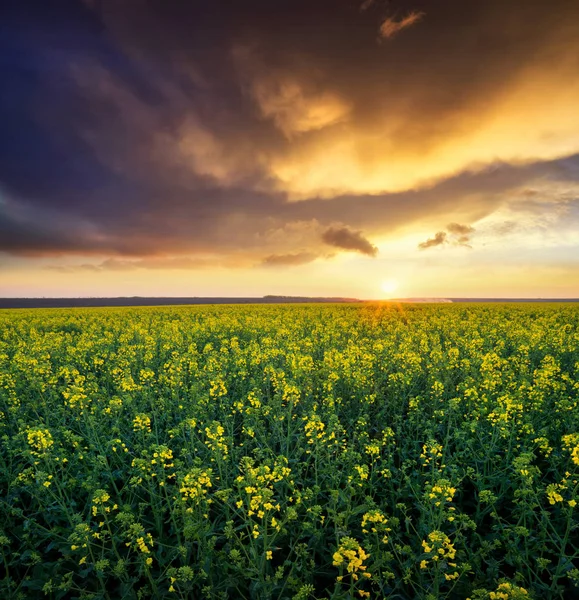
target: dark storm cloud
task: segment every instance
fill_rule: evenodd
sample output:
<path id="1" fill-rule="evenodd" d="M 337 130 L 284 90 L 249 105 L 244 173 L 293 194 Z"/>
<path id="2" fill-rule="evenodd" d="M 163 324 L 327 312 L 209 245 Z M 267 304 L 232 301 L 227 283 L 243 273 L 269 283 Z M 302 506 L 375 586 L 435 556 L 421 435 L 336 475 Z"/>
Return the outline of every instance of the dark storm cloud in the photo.
<path id="1" fill-rule="evenodd" d="M 227 253 L 249 248 L 259 252 L 271 247 L 275 254 L 291 254 L 296 246 L 305 248 L 309 243 L 313 252 L 320 251 L 315 240 L 336 221 L 376 234 L 441 213 L 449 213 L 459 206 L 475 221 L 501 205 L 505 193 L 517 189 L 530 180 L 539 179 L 557 181 L 560 174 L 557 161 L 520 167 L 500 165 L 479 173 L 466 172 L 429 189 L 381 195 L 344 195 L 333 198 L 329 212 L 328 200 L 314 199 L 298 202 L 286 202 L 282 194 L 257 193 L 237 188 L 221 190 L 208 187 L 199 189 L 203 202 L 191 201 L 191 192 L 169 182 L 164 187 L 158 184 L 142 190 L 142 212 L 124 206 L 122 194 L 115 211 L 101 213 L 81 204 L 75 211 L 39 211 L 38 207 L 22 202 L 0 205 L 0 249 L 13 253 L 34 255 L 66 253 L 144 256 L 166 253 L 192 253 L 218 250 Z M 19 206 L 19 215 L 7 210 L 7 206 Z M 484 190 L 484 203 L 481 207 L 480 190 Z"/>
<path id="2" fill-rule="evenodd" d="M 251 1 L 242 3 L 160 0 L 82 2 L 65 0 L 56 7 L 40 1 L 12 4 L 0 18 L 0 110 L 4 128 L 0 141 L 0 251 L 16 254 L 95 254 L 121 257 L 97 268 L 171 268 L 166 255 L 216 253 L 246 259 L 252 254 L 255 263 L 322 252 L 329 228 L 340 222 L 351 236 L 333 230 L 334 247 L 372 254 L 375 248 L 355 231 L 374 236 L 441 213 L 472 223 L 501 205 L 504 193 L 539 179 L 579 180 L 578 157 L 513 165 L 503 163 L 469 172 L 466 164 L 422 187 L 409 180 L 390 189 L 379 180 L 372 192 L 364 192 L 366 177 L 355 175 L 337 185 L 334 178 L 353 171 L 350 154 L 375 173 L 397 173 L 381 149 L 392 148 L 392 158 L 410 156 L 426 164 L 442 142 L 463 134 L 528 65 L 546 48 L 558 57 L 558 43 L 574 38 L 573 3 L 560 0 L 547 6 L 539 1 L 488 2 L 469 5 L 451 0 L 379 3 L 326 0 Z M 427 15 L 382 44 L 376 44 L 376 32 L 390 18 L 394 24 L 426 11 Z M 326 172 L 325 154 L 355 139 L 344 151 L 348 161 L 314 182 L 307 182 L 307 175 Z M 456 232 L 458 242 L 471 232 Z M 130 257 L 159 263 L 136 263 Z"/>
<path id="3" fill-rule="evenodd" d="M 378 249 L 365 238 L 360 231 L 352 231 L 346 227 L 336 228 L 331 227 L 322 234 L 323 243 L 345 250 L 354 251 L 366 255 L 374 257 L 378 254 Z"/>

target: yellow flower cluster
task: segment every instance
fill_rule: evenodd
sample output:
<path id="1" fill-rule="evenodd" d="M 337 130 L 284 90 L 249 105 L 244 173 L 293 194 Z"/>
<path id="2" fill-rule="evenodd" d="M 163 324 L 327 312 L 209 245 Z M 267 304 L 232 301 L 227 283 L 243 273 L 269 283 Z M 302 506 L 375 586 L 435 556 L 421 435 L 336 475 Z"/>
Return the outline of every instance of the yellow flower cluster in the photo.
<path id="1" fill-rule="evenodd" d="M 565 450 L 569 452 L 571 456 L 572 461 L 575 465 L 579 465 L 579 433 L 574 433 L 563 436 L 562 440 L 564 445 Z"/>
<path id="2" fill-rule="evenodd" d="M 424 466 L 430 465 L 433 460 L 435 462 L 443 456 L 443 446 L 434 440 L 431 440 L 423 445 L 422 450 L 420 457 L 422 461 Z"/>
<path id="3" fill-rule="evenodd" d="M 348 481 L 351 482 L 355 481 L 360 488 L 364 485 L 364 481 L 368 480 L 369 476 L 369 469 L 368 465 L 354 465 L 353 470 L 354 468 L 354 474 L 348 476 Z"/>
<path id="4" fill-rule="evenodd" d="M 246 501 L 249 516 L 257 515 L 258 518 L 264 518 L 266 511 L 280 510 L 282 506 L 274 499 L 274 484 L 289 479 L 292 470 L 287 466 L 287 460 L 284 456 L 275 460 L 273 469 L 268 465 L 253 466 L 253 462 L 250 458 L 245 459 L 242 465 L 243 474 L 236 478 L 236 485 L 243 490 L 247 496 Z M 236 508 L 242 508 L 245 500 L 239 500 Z M 279 530 L 279 526 L 275 520 L 275 527 Z"/>
<path id="5" fill-rule="evenodd" d="M 184 500 L 194 500 L 197 504 L 200 500 L 200 499 L 207 495 L 208 491 L 212 486 L 212 469 L 205 469 L 195 468 L 185 474 L 181 481 L 179 490 Z"/>
<path id="6" fill-rule="evenodd" d="M 154 452 L 153 455 L 152 464 L 154 464 L 158 461 L 164 469 L 171 468 L 174 466 L 173 459 L 173 455 L 172 450 L 162 445 L 158 447 L 158 451 Z"/>
<path id="7" fill-rule="evenodd" d="M 225 431 L 224 427 L 218 421 L 214 421 L 210 426 L 204 428 L 206 438 L 205 445 L 217 455 L 224 459 L 227 458 L 229 451 L 227 443 L 224 435 Z M 215 461 L 215 457 L 212 457 L 211 461 Z"/>
<path id="8" fill-rule="evenodd" d="M 370 532 L 382 535 L 382 543 L 388 543 L 388 538 L 387 533 L 391 531 L 391 528 L 387 527 L 388 520 L 380 510 L 375 510 L 364 513 L 361 524 L 363 533 L 370 533 Z"/>
<path id="9" fill-rule="evenodd" d="M 150 554 L 154 544 L 153 536 L 149 533 L 146 533 L 142 525 L 138 523 L 132 523 L 127 532 L 127 536 L 129 540 L 125 544 L 126 547 L 132 547 L 144 555 Z M 152 561 L 146 564 L 151 564 Z"/>
<path id="10" fill-rule="evenodd" d="M 423 540 L 422 545 L 424 552 L 427 556 L 420 562 L 420 568 L 424 569 L 428 568 L 430 563 L 436 563 L 446 561 L 449 566 L 455 568 L 456 564 L 451 562 L 455 557 L 456 551 L 449 537 L 438 529 L 428 534 L 428 541 Z M 447 580 L 458 577 L 458 573 L 455 572 L 451 573 L 444 573 Z"/>
<path id="11" fill-rule="evenodd" d="M 247 494 L 250 495 L 248 502 L 249 505 L 248 516 L 252 516 L 256 513 L 259 518 L 265 517 L 265 511 L 280 510 L 280 504 L 272 504 L 273 495 L 273 491 L 267 488 L 259 490 L 252 486 L 247 486 L 245 489 Z M 241 500 L 237 502 L 241 507 L 243 503 Z"/>
<path id="12" fill-rule="evenodd" d="M 326 426 L 322 419 L 315 413 L 302 419 L 305 421 L 304 428 L 305 435 L 308 444 L 313 444 L 319 441 L 320 443 L 328 442 L 335 439 L 335 433 L 328 434 L 325 432 Z"/>
<path id="13" fill-rule="evenodd" d="M 427 488 L 426 497 L 430 500 L 434 501 L 435 506 L 440 506 L 444 502 L 452 502 L 454 496 L 456 492 L 456 488 L 452 486 L 451 482 L 445 479 L 440 479 Z"/>
<path id="14" fill-rule="evenodd" d="M 91 402 L 85 388 L 86 377 L 82 375 L 75 369 L 73 369 L 68 376 L 72 381 L 68 388 L 62 392 L 65 402 L 64 404 L 70 408 L 75 409 L 80 409 L 81 412 L 89 406 Z"/>
<path id="15" fill-rule="evenodd" d="M 91 541 L 92 534 L 90 526 L 86 523 L 83 522 L 76 525 L 73 533 L 69 536 L 68 541 L 71 542 L 71 551 L 75 552 L 79 551 L 83 553 L 87 552 L 88 545 Z M 84 564 L 87 559 L 87 555 L 80 557 L 79 564 Z"/>
<path id="16" fill-rule="evenodd" d="M 92 504 L 92 515 L 96 517 L 99 513 L 109 513 L 113 510 L 116 510 L 118 507 L 117 503 L 111 506 L 108 503 L 110 499 L 110 496 L 107 491 L 101 489 L 97 489 L 94 494 Z"/>
<path id="17" fill-rule="evenodd" d="M 333 555 L 333 565 L 342 568 L 346 568 L 347 572 L 351 575 L 353 580 L 357 581 L 360 575 L 366 578 L 370 578 L 371 574 L 366 571 L 367 567 L 363 562 L 368 559 L 370 555 L 366 553 L 360 544 L 354 538 L 346 537 L 341 540 L 340 545 L 337 550 Z M 342 581 L 341 576 L 337 580 Z"/>
<path id="18" fill-rule="evenodd" d="M 489 593 L 489 600 L 517 600 L 523 598 L 527 598 L 528 594 L 527 590 L 521 587 L 512 584 L 508 582 L 503 582 L 498 585 L 497 590 Z"/>
<path id="19" fill-rule="evenodd" d="M 139 470 L 142 476 L 139 476 L 130 481 L 136 483 L 142 483 L 142 477 L 149 478 L 157 478 L 161 487 L 165 485 L 165 479 L 171 479 L 176 476 L 174 472 L 166 474 L 165 471 L 174 467 L 172 450 L 162 444 L 159 446 L 153 446 L 152 456 L 148 450 L 143 452 L 144 458 L 134 458 L 131 464 L 131 466 Z"/>
<path id="20" fill-rule="evenodd" d="M 154 381 L 155 375 L 154 371 L 150 369 L 141 369 L 140 373 L 139 374 L 139 381 L 141 385 L 143 385 Z"/>
<path id="21" fill-rule="evenodd" d="M 227 389 L 222 379 L 220 379 L 211 382 L 209 394 L 211 398 L 219 398 L 227 395 Z"/>
<path id="22" fill-rule="evenodd" d="M 564 485 L 558 484 L 549 484 L 546 489 L 546 494 L 550 505 L 554 505 L 559 502 L 563 503 L 563 497 L 560 492 L 566 489 Z"/>
<path id="23" fill-rule="evenodd" d="M 133 545 L 135 547 L 143 554 L 150 554 L 152 547 L 153 549 L 154 542 L 151 533 L 147 533 L 143 535 L 140 535 L 134 540 Z M 131 542 L 126 542 L 124 546 L 131 547 Z"/>
<path id="24" fill-rule="evenodd" d="M 136 432 L 140 431 L 151 432 L 151 420 L 149 416 L 145 414 L 141 413 L 136 415 L 133 421 L 133 430 Z"/>
<path id="25" fill-rule="evenodd" d="M 137 538 L 136 543 L 137 546 L 140 551 L 145 554 L 149 554 L 150 550 L 153 546 L 153 539 L 151 534 L 147 533 L 144 537 L 142 536 Z"/>
<path id="26" fill-rule="evenodd" d="M 47 488 L 51 486 L 52 485 L 53 475 L 47 475 L 46 479 L 42 482 L 42 485 Z"/>
<path id="27" fill-rule="evenodd" d="M 118 438 L 116 438 L 111 441 L 111 447 L 112 451 L 116 453 L 120 447 L 122 449 L 124 453 L 128 453 L 129 452 L 128 448 L 122 440 Z"/>
<path id="28" fill-rule="evenodd" d="M 507 394 L 499 396 L 496 400 L 496 404 L 493 409 L 487 416 L 487 420 L 499 430 L 501 437 L 506 437 L 510 434 L 509 423 L 513 421 L 519 420 L 523 413 L 524 407 L 520 399 L 514 398 Z"/>
<path id="29" fill-rule="evenodd" d="M 379 456 L 381 449 L 379 444 L 375 443 L 370 443 L 372 444 L 367 444 L 364 449 L 366 454 L 367 454 L 374 460 Z"/>
<path id="30" fill-rule="evenodd" d="M 116 413 L 123 407 L 123 403 L 122 399 L 117 396 L 113 396 L 108 402 L 108 406 L 103 409 L 103 414 L 110 415 Z"/>
<path id="31" fill-rule="evenodd" d="M 44 456 L 54 444 L 52 436 L 49 430 L 44 428 L 32 428 L 27 431 L 27 441 L 31 449 L 31 453 L 37 456 Z"/>
<path id="32" fill-rule="evenodd" d="M 533 441 L 543 453 L 545 457 L 549 457 L 553 451 L 553 448 L 549 444 L 548 438 L 543 437 L 537 437 Z"/>

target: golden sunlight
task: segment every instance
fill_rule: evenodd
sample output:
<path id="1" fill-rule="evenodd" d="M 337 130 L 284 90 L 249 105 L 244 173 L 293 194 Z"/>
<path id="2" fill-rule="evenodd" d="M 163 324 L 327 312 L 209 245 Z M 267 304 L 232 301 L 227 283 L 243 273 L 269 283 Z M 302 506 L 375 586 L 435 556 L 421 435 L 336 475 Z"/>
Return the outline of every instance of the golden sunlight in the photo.
<path id="1" fill-rule="evenodd" d="M 384 281 L 381 285 L 381 289 L 385 294 L 390 295 L 394 293 L 398 288 L 400 283 L 396 280 L 392 279 Z"/>

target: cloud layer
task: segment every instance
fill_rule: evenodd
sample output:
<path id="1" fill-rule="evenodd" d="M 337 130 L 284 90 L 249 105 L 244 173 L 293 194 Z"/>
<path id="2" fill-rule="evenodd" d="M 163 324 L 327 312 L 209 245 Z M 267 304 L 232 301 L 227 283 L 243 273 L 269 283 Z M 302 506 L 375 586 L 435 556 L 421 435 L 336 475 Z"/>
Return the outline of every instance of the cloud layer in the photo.
<path id="1" fill-rule="evenodd" d="M 103 271 L 247 266 L 299 266 L 326 258 L 328 248 L 375 258 L 379 241 L 415 227 L 435 234 L 419 244 L 419 249 L 470 244 L 479 221 L 508 206 L 534 203 L 533 195 L 519 196 L 536 185 L 569 188 L 579 180 L 579 23 L 574 2 L 522 0 L 468 4 L 454 0 L 379 3 L 344 0 L 252 1 L 231 7 L 197 0 L 81 3 L 69 0 L 52 13 L 14 5 L 0 24 L 0 75 L 8 84 L 0 98 L 0 111 L 10 116 L 0 143 L 0 251 L 8 255 L 60 257 L 95 256 L 93 267 Z M 577 202 L 556 192 L 549 210 Z"/>

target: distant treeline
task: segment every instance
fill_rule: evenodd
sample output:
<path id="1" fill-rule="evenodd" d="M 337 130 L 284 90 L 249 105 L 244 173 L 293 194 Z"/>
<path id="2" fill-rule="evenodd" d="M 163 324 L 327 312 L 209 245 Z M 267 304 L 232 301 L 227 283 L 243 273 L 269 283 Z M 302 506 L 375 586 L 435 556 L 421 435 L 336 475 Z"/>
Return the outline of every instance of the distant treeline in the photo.
<path id="1" fill-rule="evenodd" d="M 347 298 L 277 296 L 270 295 L 262 297 L 241 297 L 237 298 L 231 297 L 139 297 L 89 298 L 0 298 L 0 308 L 47 308 L 92 307 L 146 306 L 189 305 L 212 304 L 263 304 L 286 303 L 333 303 L 360 302 L 360 300 Z"/>
<path id="2" fill-rule="evenodd" d="M 579 298 L 502 298 L 448 298 L 452 303 L 463 302 L 477 303 L 481 302 L 510 303 L 574 303 L 579 302 Z"/>
<path id="3" fill-rule="evenodd" d="M 0 298 L 0 308 L 64 308 L 101 307 L 146 306 L 193 305 L 226 304 L 268 304 L 291 303 L 349 303 L 372 302 L 353 298 L 331 297 L 318 297 L 284 296 L 267 295 L 262 297 L 137 297 L 91 298 Z M 453 298 L 443 299 L 405 298 L 388 300 L 391 302 L 414 302 L 427 303 L 450 302 L 454 303 L 475 302 L 490 302 L 505 303 L 528 302 L 553 302 L 557 303 L 574 302 L 579 302 L 579 298 L 557 299 L 501 298 Z"/>

